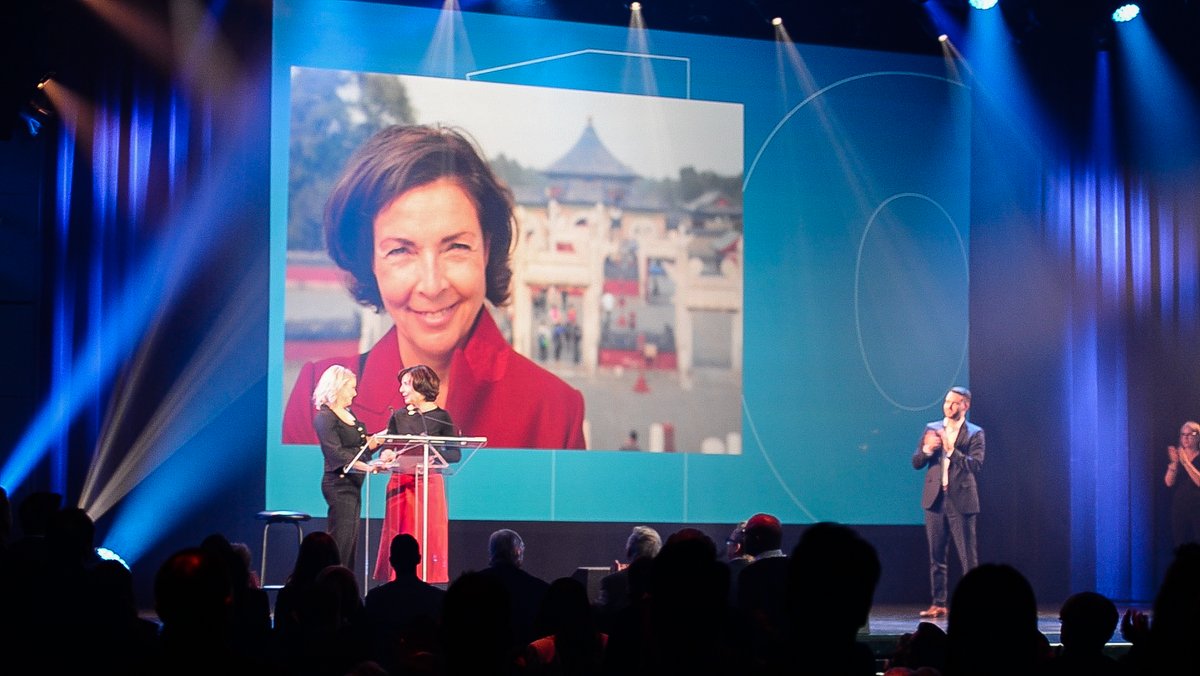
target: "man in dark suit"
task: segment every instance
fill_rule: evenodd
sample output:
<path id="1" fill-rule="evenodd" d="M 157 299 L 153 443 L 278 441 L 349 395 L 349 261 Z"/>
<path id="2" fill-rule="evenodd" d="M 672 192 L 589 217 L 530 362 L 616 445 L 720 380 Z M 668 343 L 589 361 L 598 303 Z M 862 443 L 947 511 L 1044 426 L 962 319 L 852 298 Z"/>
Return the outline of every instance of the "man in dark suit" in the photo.
<path id="1" fill-rule="evenodd" d="M 952 539 L 964 574 L 978 565 L 976 537 L 976 518 L 980 510 L 976 478 L 983 464 L 985 453 L 985 438 L 983 429 L 965 420 L 971 403 L 971 392 L 964 387 L 953 387 L 947 392 L 943 404 L 944 419 L 927 423 L 912 461 L 914 469 L 926 469 L 922 501 L 925 512 L 925 526 L 929 550 L 932 605 L 920 613 L 920 617 L 941 617 L 947 614 L 948 547 Z"/>
<path id="2" fill-rule="evenodd" d="M 479 572 L 483 575 L 492 577 L 500 581 L 507 591 L 511 602 L 511 628 L 515 646 L 522 647 L 540 637 L 535 634 L 535 622 L 543 600 L 549 588 L 549 584 L 521 569 L 525 548 L 524 542 L 516 532 L 508 529 L 502 529 L 492 533 L 489 539 L 489 567 Z"/>
<path id="3" fill-rule="evenodd" d="M 787 613 L 784 601 L 787 582 L 788 560 L 782 549 L 783 532 L 781 523 L 776 516 L 759 512 L 747 520 L 744 532 L 743 551 L 753 559 L 740 571 L 736 584 L 735 607 L 752 621 L 757 629 L 757 638 L 767 641 L 775 640 L 781 637 L 787 622 Z"/>
<path id="4" fill-rule="evenodd" d="M 625 562 L 614 562 L 615 571 L 602 579 L 600 597 L 597 605 L 603 625 L 607 625 L 615 615 L 630 605 L 630 575 L 629 566 L 635 561 L 642 558 L 653 559 L 662 547 L 661 537 L 657 531 L 647 526 L 635 526 L 626 541 Z"/>
<path id="5" fill-rule="evenodd" d="M 376 659 L 394 673 L 399 665 L 403 664 L 406 657 L 402 652 L 402 648 L 413 654 L 421 650 L 432 650 L 435 630 L 442 611 L 445 591 L 422 581 L 417 575 L 417 567 L 421 560 L 420 546 L 411 534 L 399 534 L 394 537 L 390 545 L 389 561 L 395 571 L 396 579 L 369 591 L 365 603 L 365 617 L 371 636 L 373 653 Z"/>

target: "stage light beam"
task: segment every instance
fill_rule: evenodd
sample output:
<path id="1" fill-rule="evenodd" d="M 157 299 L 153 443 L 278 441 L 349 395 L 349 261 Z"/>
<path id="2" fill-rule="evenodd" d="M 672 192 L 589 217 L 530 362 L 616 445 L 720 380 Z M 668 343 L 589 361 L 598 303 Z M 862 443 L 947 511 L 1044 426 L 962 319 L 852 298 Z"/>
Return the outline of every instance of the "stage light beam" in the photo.
<path id="1" fill-rule="evenodd" d="M 978 10 L 987 10 L 991 9 L 997 5 L 998 0 L 970 0 L 969 3 L 972 7 Z"/>

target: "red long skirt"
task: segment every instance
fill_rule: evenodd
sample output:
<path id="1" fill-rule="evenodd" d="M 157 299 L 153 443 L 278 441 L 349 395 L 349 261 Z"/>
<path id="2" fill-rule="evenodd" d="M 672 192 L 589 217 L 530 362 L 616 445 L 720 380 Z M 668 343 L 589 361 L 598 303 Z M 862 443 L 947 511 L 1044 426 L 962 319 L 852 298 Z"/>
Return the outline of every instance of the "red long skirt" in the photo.
<path id="1" fill-rule="evenodd" d="M 415 489 L 415 478 L 410 474 L 394 474 L 388 483 L 385 514 L 374 576 L 376 580 L 387 581 L 395 578 L 389 559 L 391 540 L 399 533 L 409 533 L 419 542 L 422 558 L 428 568 L 424 580 L 429 583 L 444 583 L 449 581 L 448 568 L 448 517 L 443 478 L 440 474 L 431 474 L 428 483 L 428 542 L 422 542 L 420 510 L 422 506 L 420 497 Z M 416 573 L 421 576 L 422 568 L 419 564 Z"/>

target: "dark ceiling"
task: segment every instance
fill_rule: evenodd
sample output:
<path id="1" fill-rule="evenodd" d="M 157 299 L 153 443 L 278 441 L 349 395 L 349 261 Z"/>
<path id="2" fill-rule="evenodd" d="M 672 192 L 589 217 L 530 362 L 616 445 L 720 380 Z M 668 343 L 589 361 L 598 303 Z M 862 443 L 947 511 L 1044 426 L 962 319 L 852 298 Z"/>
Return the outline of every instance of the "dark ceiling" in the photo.
<path id="1" fill-rule="evenodd" d="M 947 29 L 936 24 L 933 16 L 947 17 L 963 25 L 974 11 L 962 0 L 642 0 L 644 24 L 651 29 L 766 40 L 774 40 L 771 18 L 780 17 L 794 42 L 933 55 L 942 54 L 936 36 Z M 58 78 L 84 89 L 101 74 L 94 70 L 112 66 L 111 59 L 96 60 L 96 51 L 111 52 L 120 42 L 80 0 L 38 0 L 34 2 L 0 2 L 0 115 L 10 121 L 28 100 L 30 89 L 46 72 L 55 71 Z M 1046 96 L 1062 96 L 1092 76 L 1094 58 L 1100 50 L 1118 48 L 1110 15 L 1119 0 L 1000 0 L 995 12 L 1001 12 L 1021 58 Z M 1141 17 L 1164 50 L 1196 88 L 1200 90 L 1200 0 L 1143 0 Z M 629 0 L 457 0 L 464 11 L 543 18 L 617 26 L 630 25 Z M 197 0 L 220 9 L 228 41 L 246 62 L 263 54 L 270 41 L 263 38 L 270 25 L 271 0 Z M 166 18 L 167 3 L 156 0 L 105 0 Z M 371 0 L 441 9 L 445 0 Z"/>
<path id="2" fill-rule="evenodd" d="M 771 18 L 780 17 L 795 42 L 940 55 L 936 37 L 944 31 L 931 20 L 931 5 L 962 22 L 971 11 L 966 0 L 646 0 L 641 3 L 646 27 L 653 29 L 774 40 Z M 1113 29 L 1110 13 L 1125 0 L 1001 0 L 995 10 L 1003 13 L 1013 39 L 1022 44 L 1050 44 L 1072 49 L 1095 49 L 1105 47 Z M 549 18 L 617 26 L 629 25 L 629 0 L 459 0 L 460 8 L 470 11 Z M 1200 31 L 1200 0 L 1143 0 L 1141 17 L 1171 52 L 1196 60 Z M 444 4 L 438 0 L 382 0 L 401 4 L 439 8 Z"/>

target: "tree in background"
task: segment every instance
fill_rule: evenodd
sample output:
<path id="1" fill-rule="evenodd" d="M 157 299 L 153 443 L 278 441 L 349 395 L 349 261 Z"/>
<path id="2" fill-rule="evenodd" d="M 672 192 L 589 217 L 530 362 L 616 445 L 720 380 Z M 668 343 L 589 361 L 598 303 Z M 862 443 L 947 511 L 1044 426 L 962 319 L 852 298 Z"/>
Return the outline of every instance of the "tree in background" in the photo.
<path id="1" fill-rule="evenodd" d="M 289 175 L 288 250 L 324 251 L 325 245 L 321 226 L 325 202 L 337 177 L 352 153 L 370 136 L 383 128 L 397 124 L 412 124 L 414 117 L 404 86 L 397 76 L 381 74 L 302 68 L 292 70 Z"/>

